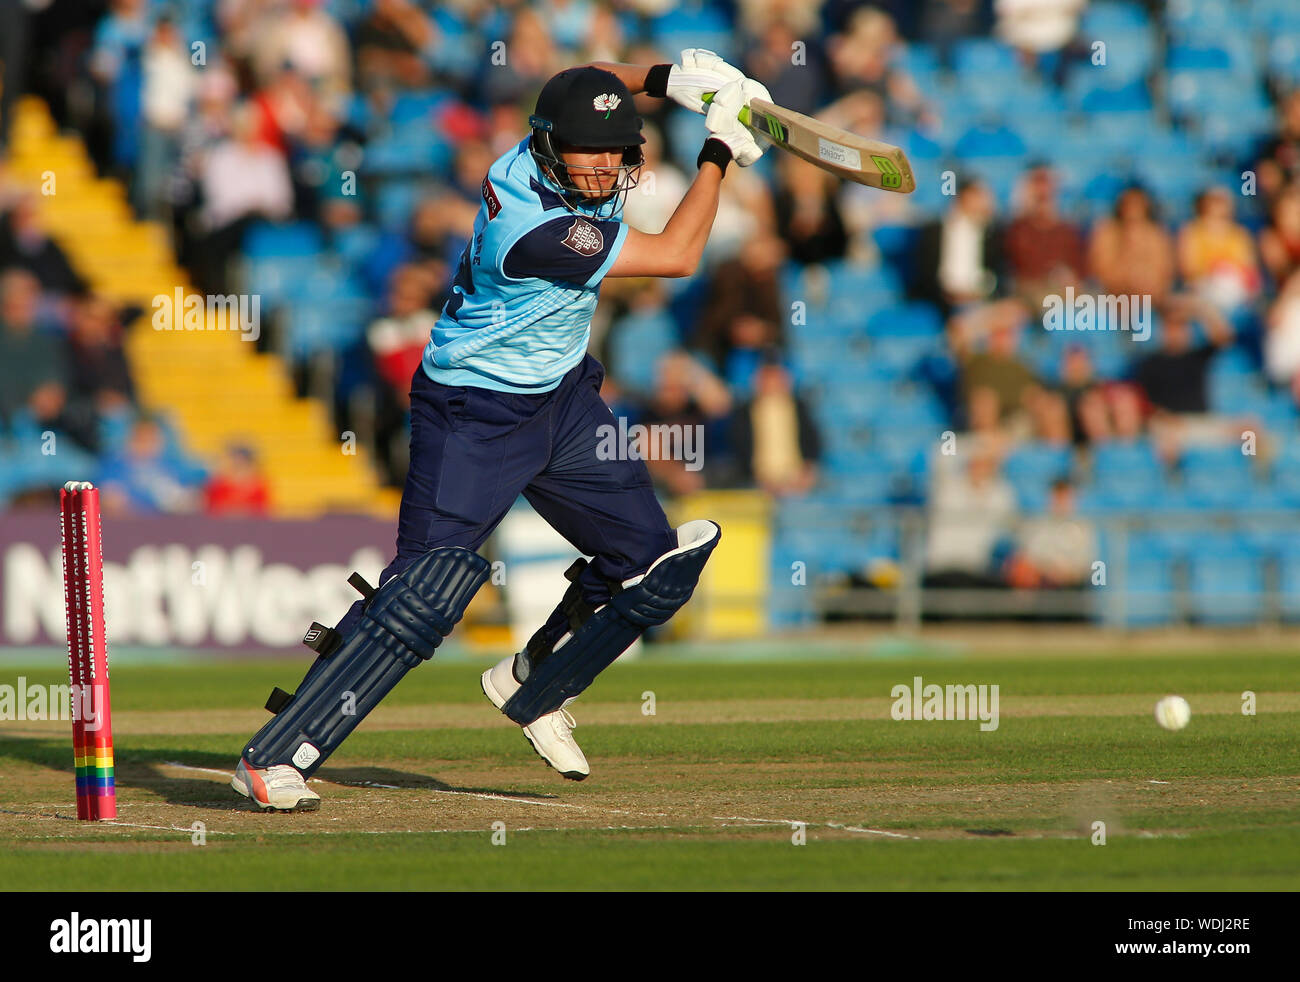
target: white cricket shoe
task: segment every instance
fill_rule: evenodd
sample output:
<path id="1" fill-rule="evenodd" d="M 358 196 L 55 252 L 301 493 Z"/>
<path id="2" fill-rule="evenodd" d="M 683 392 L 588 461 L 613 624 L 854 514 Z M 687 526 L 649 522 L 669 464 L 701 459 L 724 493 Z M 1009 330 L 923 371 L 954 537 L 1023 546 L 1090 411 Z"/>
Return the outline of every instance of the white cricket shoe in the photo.
<path id="1" fill-rule="evenodd" d="M 314 811 L 320 808 L 320 796 L 308 788 L 300 772 L 291 765 L 274 765 L 268 768 L 249 767 L 241 757 L 231 784 L 232 788 L 252 801 L 253 805 L 260 810 L 293 811 Z"/>
<path id="2" fill-rule="evenodd" d="M 577 723 L 566 708 L 570 699 L 560 709 L 545 715 L 528 725 L 522 727 L 523 733 L 537 754 L 549 765 L 567 779 L 581 781 L 589 775 L 590 771 L 586 758 L 571 734 Z M 509 656 L 482 674 L 481 683 L 484 693 L 496 708 L 501 709 L 520 686 L 513 674 L 514 656 Z"/>

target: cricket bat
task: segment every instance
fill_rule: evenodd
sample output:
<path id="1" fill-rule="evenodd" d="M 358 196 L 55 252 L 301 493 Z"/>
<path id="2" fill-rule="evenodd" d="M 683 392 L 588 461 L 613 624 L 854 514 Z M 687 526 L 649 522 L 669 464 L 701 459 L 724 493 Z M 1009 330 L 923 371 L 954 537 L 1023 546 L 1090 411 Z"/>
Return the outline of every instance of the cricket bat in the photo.
<path id="1" fill-rule="evenodd" d="M 909 160 L 900 148 L 835 127 L 814 118 L 759 99 L 752 99 L 738 114 L 739 121 L 751 130 L 785 150 L 841 178 L 879 189 L 906 194 L 915 190 L 915 180 Z M 713 93 L 704 93 L 703 102 L 710 103 Z"/>

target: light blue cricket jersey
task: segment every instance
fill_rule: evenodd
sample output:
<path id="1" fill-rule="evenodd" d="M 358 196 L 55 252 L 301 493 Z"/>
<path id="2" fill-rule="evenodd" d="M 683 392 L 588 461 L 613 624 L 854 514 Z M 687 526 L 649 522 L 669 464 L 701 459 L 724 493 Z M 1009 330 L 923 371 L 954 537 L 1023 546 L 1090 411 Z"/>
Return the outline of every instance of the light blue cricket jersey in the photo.
<path id="1" fill-rule="evenodd" d="M 615 262 L 629 229 L 617 216 L 598 220 L 587 206 L 571 212 L 537 168 L 525 139 L 492 164 L 480 190 L 482 200 L 471 241 L 466 245 L 452 289 L 423 355 L 423 369 L 431 379 L 444 384 L 481 387 L 508 392 L 542 393 L 551 390 L 585 355 L 601 280 Z"/>

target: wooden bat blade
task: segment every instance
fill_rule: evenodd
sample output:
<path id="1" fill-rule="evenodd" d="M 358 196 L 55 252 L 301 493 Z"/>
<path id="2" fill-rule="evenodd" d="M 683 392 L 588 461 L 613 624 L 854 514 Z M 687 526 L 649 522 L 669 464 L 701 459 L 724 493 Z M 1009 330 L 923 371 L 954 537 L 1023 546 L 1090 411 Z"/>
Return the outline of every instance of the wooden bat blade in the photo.
<path id="1" fill-rule="evenodd" d="M 741 119 L 750 129 L 763 135 L 782 148 L 815 165 L 845 179 L 869 186 L 898 193 L 910 193 L 915 190 L 915 179 L 908 159 L 900 148 L 835 127 L 814 118 L 759 99 L 753 99 L 748 108 L 749 120 Z"/>
<path id="2" fill-rule="evenodd" d="M 761 99 L 753 99 L 738 114 L 739 120 L 751 130 L 788 152 L 846 180 L 896 193 L 912 193 L 915 189 L 915 180 L 909 160 L 899 147 L 864 137 Z M 703 101 L 710 102 L 712 93 L 706 93 Z"/>

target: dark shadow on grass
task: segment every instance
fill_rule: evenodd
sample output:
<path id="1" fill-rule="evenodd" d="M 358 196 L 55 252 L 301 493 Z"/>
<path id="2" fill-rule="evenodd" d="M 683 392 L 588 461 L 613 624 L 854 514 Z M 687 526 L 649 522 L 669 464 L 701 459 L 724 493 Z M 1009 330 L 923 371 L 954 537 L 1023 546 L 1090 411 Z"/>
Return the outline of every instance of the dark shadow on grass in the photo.
<path id="1" fill-rule="evenodd" d="M 207 768 L 232 774 L 237 758 L 228 753 L 183 749 L 123 749 L 115 747 L 115 779 L 119 787 L 142 788 L 159 795 L 169 804 L 225 811 L 247 810 L 249 803 L 216 774 L 199 777 L 180 777 L 172 765 Z M 321 780 L 344 786 L 365 788 L 386 786 L 401 789 L 430 789 L 442 791 L 493 795 L 515 799 L 531 799 L 557 797 L 552 794 L 533 794 L 493 788 L 455 786 L 426 775 L 375 766 L 324 768 L 317 774 Z M 0 737 L 0 759 L 9 758 L 66 773 L 70 802 L 74 797 L 72 790 L 74 765 L 70 738 L 67 742 L 37 738 Z"/>
<path id="2" fill-rule="evenodd" d="M 494 788 L 456 786 L 425 775 L 416 775 L 387 768 L 366 766 L 357 767 L 323 768 L 315 775 L 323 780 L 342 785 L 363 787 L 380 786 L 391 786 L 399 788 L 421 788 L 460 793 L 487 794 L 514 799 L 559 798 L 554 794 L 511 791 Z"/>

